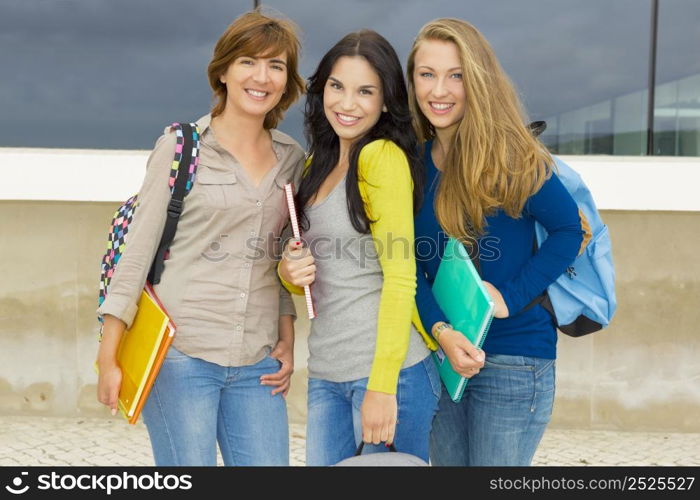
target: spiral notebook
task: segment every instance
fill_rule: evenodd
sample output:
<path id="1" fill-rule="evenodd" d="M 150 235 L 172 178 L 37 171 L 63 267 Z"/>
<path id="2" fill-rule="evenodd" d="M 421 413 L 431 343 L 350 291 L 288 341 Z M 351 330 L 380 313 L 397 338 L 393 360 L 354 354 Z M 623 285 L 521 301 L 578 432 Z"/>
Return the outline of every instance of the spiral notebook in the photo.
<path id="1" fill-rule="evenodd" d="M 433 295 L 455 330 L 461 332 L 471 343 L 480 348 L 484 342 L 493 318 L 494 303 L 484 285 L 463 244 L 451 237 L 447 244 L 432 287 Z M 469 379 L 462 376 L 453 369 L 447 357 L 439 347 L 432 355 L 445 387 L 454 403 L 460 401 Z"/>
<path id="2" fill-rule="evenodd" d="M 294 188 L 292 183 L 285 184 L 286 199 L 294 238 L 301 241 L 301 236 L 297 214 L 294 201 Z M 316 316 L 316 312 L 312 297 L 311 286 L 307 284 L 304 288 L 305 299 L 307 310 L 308 318 L 313 320 Z"/>

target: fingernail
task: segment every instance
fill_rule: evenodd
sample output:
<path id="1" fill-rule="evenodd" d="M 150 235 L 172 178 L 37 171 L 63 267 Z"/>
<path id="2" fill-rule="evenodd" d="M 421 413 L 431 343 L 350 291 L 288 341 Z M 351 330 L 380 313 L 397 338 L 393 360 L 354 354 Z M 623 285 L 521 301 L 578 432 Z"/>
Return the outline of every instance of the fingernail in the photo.
<path id="1" fill-rule="evenodd" d="M 115 416 L 117 412 L 118 411 L 114 408 L 112 408 L 111 411 L 112 416 Z"/>

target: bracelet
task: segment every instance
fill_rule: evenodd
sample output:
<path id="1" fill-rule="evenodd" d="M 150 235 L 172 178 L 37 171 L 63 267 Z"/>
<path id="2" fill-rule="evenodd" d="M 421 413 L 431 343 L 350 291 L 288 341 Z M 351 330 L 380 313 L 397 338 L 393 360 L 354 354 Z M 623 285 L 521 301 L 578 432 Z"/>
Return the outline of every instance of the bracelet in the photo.
<path id="1" fill-rule="evenodd" d="M 435 331 L 433 335 L 435 339 L 435 340 L 439 342 L 439 337 L 442 331 L 446 329 L 453 329 L 452 325 L 446 322 L 443 322 L 435 328 Z"/>

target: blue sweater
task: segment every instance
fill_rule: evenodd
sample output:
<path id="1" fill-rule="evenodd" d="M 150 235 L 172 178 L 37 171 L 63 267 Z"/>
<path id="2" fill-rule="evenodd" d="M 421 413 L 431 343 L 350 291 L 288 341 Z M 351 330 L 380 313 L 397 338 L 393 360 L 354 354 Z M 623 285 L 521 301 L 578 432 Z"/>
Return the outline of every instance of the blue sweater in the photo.
<path id="1" fill-rule="evenodd" d="M 575 259 L 583 239 L 583 233 L 576 203 L 556 175 L 552 175 L 527 201 L 521 218 L 513 219 L 500 210 L 486 218 L 486 232 L 479 240 L 481 278 L 491 283 L 501 292 L 509 311 L 509 318 L 494 319 L 483 347 L 488 354 L 501 354 L 556 359 L 557 333 L 550 314 L 539 304 L 523 312 L 526 306 L 560 276 Z M 415 219 L 417 274 L 417 305 L 422 322 L 428 332 L 437 321 L 448 321 L 433 296 L 431 289 L 448 238 L 438 224 L 434 210 L 435 195 L 441 174 L 434 165 L 431 153 L 432 141 L 425 144 L 426 189 L 423 205 Z M 533 254 L 535 220 L 548 231 L 548 237 L 539 249 Z"/>

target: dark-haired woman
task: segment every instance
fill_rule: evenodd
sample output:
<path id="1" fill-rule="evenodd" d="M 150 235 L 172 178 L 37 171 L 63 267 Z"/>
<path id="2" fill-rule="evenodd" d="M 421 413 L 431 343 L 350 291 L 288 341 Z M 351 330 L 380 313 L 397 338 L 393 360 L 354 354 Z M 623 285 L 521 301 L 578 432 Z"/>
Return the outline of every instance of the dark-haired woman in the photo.
<path id="1" fill-rule="evenodd" d="M 319 316 L 311 322 L 310 343 L 307 433 L 307 465 L 331 465 L 354 454 L 359 443 L 394 443 L 398 450 L 428 459 L 429 434 L 439 395 L 439 378 L 425 343 L 434 346 L 429 337 L 412 326 L 412 318 L 417 318 L 415 303 L 416 287 L 412 215 L 420 202 L 422 190 L 421 171 L 400 62 L 390 44 L 376 32 L 365 30 L 347 35 L 324 56 L 308 84 L 305 122 L 310 148 L 310 160 L 296 198 L 307 247 L 294 242 L 286 250 L 278 270 L 290 292 L 301 293 L 300 287 L 313 283 L 313 295 Z M 386 450 L 386 446 L 368 446 L 370 452 Z"/>

